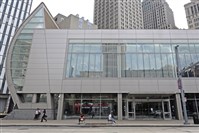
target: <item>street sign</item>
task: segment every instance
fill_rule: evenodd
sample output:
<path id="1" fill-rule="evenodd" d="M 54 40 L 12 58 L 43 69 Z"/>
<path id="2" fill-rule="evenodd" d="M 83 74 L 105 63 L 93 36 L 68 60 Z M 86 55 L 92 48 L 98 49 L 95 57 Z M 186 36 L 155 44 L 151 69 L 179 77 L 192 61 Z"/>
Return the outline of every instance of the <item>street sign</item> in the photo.
<path id="1" fill-rule="evenodd" d="M 182 82 L 180 78 L 178 78 L 178 89 L 182 89 Z"/>

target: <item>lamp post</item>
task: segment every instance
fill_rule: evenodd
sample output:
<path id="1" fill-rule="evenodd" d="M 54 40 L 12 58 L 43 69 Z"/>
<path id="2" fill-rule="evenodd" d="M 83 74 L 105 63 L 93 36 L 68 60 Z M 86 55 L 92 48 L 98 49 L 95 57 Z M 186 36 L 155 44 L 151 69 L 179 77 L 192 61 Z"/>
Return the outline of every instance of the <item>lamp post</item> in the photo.
<path id="1" fill-rule="evenodd" d="M 177 70 L 178 84 L 178 89 L 180 89 L 181 95 L 181 99 L 182 105 L 184 116 L 184 122 L 185 120 L 184 124 L 188 124 L 188 121 L 187 112 L 185 100 L 183 87 L 182 84 L 182 78 L 181 80 L 182 77 L 181 72 L 180 68 L 181 69 L 179 56 L 178 49 L 179 45 L 175 46 L 175 54 L 176 58 Z"/>

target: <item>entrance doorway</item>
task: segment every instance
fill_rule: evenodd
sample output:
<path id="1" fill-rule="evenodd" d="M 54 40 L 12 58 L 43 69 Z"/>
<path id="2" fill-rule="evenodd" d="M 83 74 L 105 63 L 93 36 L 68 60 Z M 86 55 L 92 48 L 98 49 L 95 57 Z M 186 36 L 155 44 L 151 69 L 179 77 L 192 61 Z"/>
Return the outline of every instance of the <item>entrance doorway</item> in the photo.
<path id="1" fill-rule="evenodd" d="M 169 120 L 172 118 L 171 113 L 171 108 L 170 104 L 169 99 L 164 100 L 160 99 L 152 99 L 148 100 L 144 99 L 136 99 L 134 100 L 131 99 L 127 100 L 127 111 L 126 115 L 127 119 L 131 119 L 129 120 L 135 119 L 146 120 L 150 120 L 154 119 L 156 120 L 160 119 Z"/>
<path id="2" fill-rule="evenodd" d="M 130 100 L 128 101 L 127 102 L 127 118 L 130 119 L 135 119 L 135 102 Z"/>

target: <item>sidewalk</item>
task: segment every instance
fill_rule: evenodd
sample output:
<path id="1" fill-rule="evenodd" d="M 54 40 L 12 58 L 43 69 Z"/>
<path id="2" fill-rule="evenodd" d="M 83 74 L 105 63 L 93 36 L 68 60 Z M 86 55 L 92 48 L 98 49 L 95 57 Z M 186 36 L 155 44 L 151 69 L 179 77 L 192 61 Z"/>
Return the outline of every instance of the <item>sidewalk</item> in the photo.
<path id="1" fill-rule="evenodd" d="M 184 125 L 183 122 L 184 121 L 174 120 L 166 120 L 162 121 L 156 120 L 145 120 L 141 121 L 135 120 L 126 120 L 118 121 L 117 119 L 116 124 L 113 124 L 109 123 L 104 119 L 87 119 L 85 123 L 78 124 L 78 120 L 74 119 L 64 120 L 49 120 L 46 122 L 40 122 L 40 120 L 2 120 L 1 118 L 0 122 L 0 126 L 2 127 L 17 126 L 42 126 L 42 127 L 44 126 L 49 127 L 47 126 L 62 127 L 188 127 L 199 127 L 199 124 L 193 124 L 193 121 L 191 120 L 190 119 L 189 124 Z"/>

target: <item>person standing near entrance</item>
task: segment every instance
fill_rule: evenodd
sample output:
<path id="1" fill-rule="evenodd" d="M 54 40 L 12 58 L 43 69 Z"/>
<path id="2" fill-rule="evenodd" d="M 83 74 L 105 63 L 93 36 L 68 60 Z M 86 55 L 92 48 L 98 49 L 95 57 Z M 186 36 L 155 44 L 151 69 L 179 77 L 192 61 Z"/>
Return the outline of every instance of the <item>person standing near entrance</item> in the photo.
<path id="1" fill-rule="evenodd" d="M 42 119 L 41 117 L 41 121 L 42 123 L 44 119 L 47 123 L 47 119 L 46 110 L 45 108 L 43 111 Z"/>

